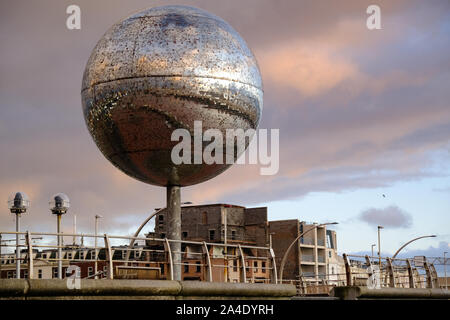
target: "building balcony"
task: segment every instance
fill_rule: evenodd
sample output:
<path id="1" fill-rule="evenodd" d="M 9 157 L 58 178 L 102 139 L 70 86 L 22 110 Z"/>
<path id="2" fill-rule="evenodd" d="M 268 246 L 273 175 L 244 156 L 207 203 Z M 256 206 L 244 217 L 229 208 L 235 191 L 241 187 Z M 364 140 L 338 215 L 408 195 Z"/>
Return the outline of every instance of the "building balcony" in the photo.
<path id="1" fill-rule="evenodd" d="M 314 239 L 310 238 L 300 238 L 300 245 L 316 246 L 315 245 Z"/>
<path id="2" fill-rule="evenodd" d="M 315 263 L 315 259 L 314 255 L 306 255 L 302 254 L 301 257 L 301 263 Z"/>

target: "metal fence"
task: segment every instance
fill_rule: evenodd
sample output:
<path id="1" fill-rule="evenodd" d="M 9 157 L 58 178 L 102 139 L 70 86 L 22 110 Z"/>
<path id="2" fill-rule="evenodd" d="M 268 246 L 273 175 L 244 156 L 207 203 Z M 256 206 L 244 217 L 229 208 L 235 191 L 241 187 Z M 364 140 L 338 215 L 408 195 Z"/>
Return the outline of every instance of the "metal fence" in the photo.
<path id="1" fill-rule="evenodd" d="M 393 259 L 388 257 L 378 257 L 351 255 L 343 255 L 344 260 L 347 285 L 366 285 L 375 287 L 420 288 L 435 288 L 439 287 L 438 280 L 438 276 L 434 264 L 429 262 L 425 259 L 419 263 L 413 259 L 401 259 L 397 258 Z"/>
<path id="2" fill-rule="evenodd" d="M 298 295 L 327 295 L 334 286 L 366 286 L 373 289 L 389 287 L 394 288 L 439 288 L 438 276 L 433 263 L 426 259 L 423 261 L 416 261 L 413 259 L 394 259 L 387 257 L 377 257 L 343 254 L 343 262 L 338 264 L 328 263 L 326 267 L 321 269 L 326 271 L 324 272 L 301 271 L 307 266 L 300 267 L 300 275 L 295 279 L 283 279 L 282 283 L 288 283 L 296 285 Z"/>
<path id="3" fill-rule="evenodd" d="M 248 282 L 277 283 L 277 273 L 273 251 L 267 247 L 263 247 L 235 244 L 213 243 L 155 238 L 84 234 L 13 232 L 0 232 L 0 258 L 0 278 L 17 278 L 16 265 L 19 260 L 20 270 L 19 277 L 28 279 L 63 278 L 76 275 L 82 278 L 107 279 L 164 279 L 173 280 L 173 273 L 174 265 L 181 265 L 184 280 Z M 58 246 L 57 237 L 73 239 L 73 243 Z M 181 251 L 172 251 L 171 244 L 176 242 L 181 243 Z M 24 239 L 17 244 L 14 238 L 17 234 Z M 129 247 L 129 242 L 133 240 L 142 244 Z M 20 249 L 20 257 L 18 261 L 14 252 Z M 98 245 L 87 246 L 83 243 L 98 243 Z M 180 260 L 174 259 L 174 255 L 182 256 Z M 62 266 L 60 275 L 58 265 Z"/>

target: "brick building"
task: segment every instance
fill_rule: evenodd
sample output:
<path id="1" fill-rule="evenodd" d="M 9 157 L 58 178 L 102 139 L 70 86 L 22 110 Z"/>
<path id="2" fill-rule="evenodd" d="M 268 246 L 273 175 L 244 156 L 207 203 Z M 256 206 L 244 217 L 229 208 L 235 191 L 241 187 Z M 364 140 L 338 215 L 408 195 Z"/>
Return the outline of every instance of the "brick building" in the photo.
<path id="1" fill-rule="evenodd" d="M 285 220 L 271 221 L 268 223 L 269 227 L 269 232 L 272 236 L 272 244 L 276 259 L 278 270 L 280 267 L 281 261 L 286 251 L 293 241 L 303 233 L 311 229 L 312 230 L 304 234 L 294 246 L 287 257 L 283 273 L 283 280 L 298 280 L 301 274 L 308 280 L 315 281 L 326 278 L 329 271 L 327 267 L 329 262 L 330 258 L 336 258 L 337 243 L 336 242 L 336 233 L 326 229 L 326 226 L 320 226 L 295 219 Z M 337 268 L 335 265 L 331 267 Z"/>
<path id="2" fill-rule="evenodd" d="M 201 241 L 227 243 L 236 243 L 260 246 L 268 246 L 268 240 L 267 207 L 255 208 L 247 208 L 240 206 L 225 204 L 213 204 L 209 205 L 187 206 L 181 207 L 181 216 L 182 240 Z M 167 227 L 165 215 L 165 209 L 156 216 L 155 225 L 155 234 L 161 238 L 165 238 L 167 233 Z"/>
<path id="3" fill-rule="evenodd" d="M 182 240 L 191 241 L 204 241 L 212 244 L 216 243 L 233 245 L 234 244 L 247 245 L 261 247 L 268 247 L 269 241 L 268 237 L 267 208 L 247 208 L 240 206 L 225 204 L 210 204 L 212 205 L 185 206 L 181 208 L 181 218 Z M 242 261 L 237 247 L 225 247 L 221 245 L 209 245 L 208 249 L 211 260 L 213 281 L 222 282 L 242 282 Z M 263 252 L 257 249 L 243 248 L 243 254 L 245 258 L 245 276 L 249 282 L 267 282 L 271 279 L 270 263 L 267 250 Z M 202 249 L 195 245 L 182 244 L 183 262 L 182 276 L 184 280 L 206 280 L 207 276 L 204 265 L 205 261 L 201 259 Z M 148 238 L 165 238 L 167 233 L 166 211 L 162 210 L 156 217 L 154 232 L 147 234 Z M 157 250 L 159 244 L 148 241 L 147 246 Z M 160 276 L 167 277 L 167 271 Z M 162 270 L 167 270 L 167 266 L 162 266 Z M 153 261 L 156 257 L 149 257 Z M 220 267 L 228 265 L 228 268 Z"/>

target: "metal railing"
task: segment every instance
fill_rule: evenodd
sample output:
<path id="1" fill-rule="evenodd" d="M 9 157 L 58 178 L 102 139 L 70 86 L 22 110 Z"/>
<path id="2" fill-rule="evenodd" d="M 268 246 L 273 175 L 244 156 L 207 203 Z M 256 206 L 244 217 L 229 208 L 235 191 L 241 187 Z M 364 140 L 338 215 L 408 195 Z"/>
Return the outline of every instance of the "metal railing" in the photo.
<path id="1" fill-rule="evenodd" d="M 126 279 L 132 278 L 145 279 L 164 279 L 173 280 L 173 269 L 176 264 L 182 265 L 183 279 L 188 280 L 215 281 L 277 283 L 277 273 L 273 251 L 266 247 L 235 244 L 214 243 L 154 238 L 107 235 L 19 232 L 0 232 L 0 236 L 4 239 L 19 234 L 25 236 L 25 242 L 19 242 L 21 270 L 21 278 L 35 279 L 58 278 L 57 263 L 62 260 L 63 268 L 62 278 L 72 276 L 73 270 L 78 268 L 81 278 L 93 278 Z M 14 253 L 17 244 L 11 241 L 0 243 L 0 249 L 5 253 L 1 254 L 0 273 L 0 278 L 13 278 L 15 274 L 15 264 L 17 259 Z M 93 242 L 95 238 L 103 240 L 103 244 L 96 247 L 73 244 L 57 246 L 58 236 L 63 238 L 78 239 L 83 239 L 82 243 Z M 181 252 L 175 252 L 170 249 L 173 242 L 181 242 Z M 145 244 L 135 246 L 130 249 L 127 245 L 131 239 Z M 181 261 L 176 263 L 173 257 L 176 254 L 181 255 Z M 32 237 L 40 236 L 41 240 L 37 242 Z M 62 248 L 62 255 L 58 256 L 58 248 Z"/>
<path id="2" fill-rule="evenodd" d="M 349 255 L 343 254 L 347 285 L 364 285 L 373 286 L 374 288 L 381 287 L 408 288 L 438 288 L 438 278 L 437 273 L 433 264 L 425 261 L 420 265 L 414 262 L 414 259 L 401 259 L 397 258 L 393 259 L 388 257 L 378 257 L 355 255 Z"/>
<path id="3" fill-rule="evenodd" d="M 304 270 L 301 274 L 294 279 L 283 279 L 282 283 L 288 283 L 296 285 L 298 295 L 327 295 L 334 286 L 367 286 L 373 289 L 388 287 L 397 288 L 439 288 L 438 277 L 434 265 L 426 260 L 419 264 L 415 259 L 392 259 L 388 257 L 381 257 L 381 267 L 377 257 L 343 254 L 343 263 L 328 263 L 327 267 L 322 267 L 322 272 Z"/>

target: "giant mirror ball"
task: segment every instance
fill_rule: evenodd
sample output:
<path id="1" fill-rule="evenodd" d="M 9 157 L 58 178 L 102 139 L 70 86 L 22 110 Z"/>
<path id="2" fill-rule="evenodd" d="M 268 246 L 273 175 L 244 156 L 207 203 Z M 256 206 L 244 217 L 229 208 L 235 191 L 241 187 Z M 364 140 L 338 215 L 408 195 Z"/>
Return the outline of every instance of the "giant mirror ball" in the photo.
<path id="1" fill-rule="evenodd" d="M 146 183 L 159 186 L 188 186 L 211 179 L 230 167 L 230 163 L 194 164 L 194 153 L 203 152 L 194 148 L 194 121 L 202 121 L 202 130 L 217 129 L 222 132 L 225 153 L 226 129 L 257 129 L 263 106 L 262 82 L 256 59 L 241 36 L 225 21 L 203 10 L 185 6 L 164 6 L 147 9 L 115 24 L 100 39 L 87 62 L 82 81 L 82 105 L 86 124 L 96 144 L 106 158 L 126 174 Z M 178 128 L 187 129 L 192 136 L 191 153 L 192 163 L 175 165 L 171 158 L 172 148 L 181 141 L 171 141 L 172 131 Z M 233 154 L 235 159 L 240 156 L 234 148 Z M 202 142 L 203 148 L 212 142 Z M 245 148 L 250 143 L 246 139 Z"/>

